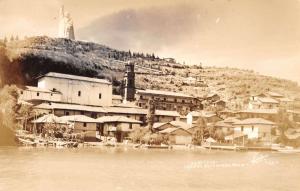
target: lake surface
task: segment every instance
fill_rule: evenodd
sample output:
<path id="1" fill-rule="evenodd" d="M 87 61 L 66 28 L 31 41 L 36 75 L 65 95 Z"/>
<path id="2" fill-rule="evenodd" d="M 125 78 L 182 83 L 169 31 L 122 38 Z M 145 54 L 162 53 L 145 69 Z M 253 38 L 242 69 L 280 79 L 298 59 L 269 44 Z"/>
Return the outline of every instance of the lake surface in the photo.
<path id="1" fill-rule="evenodd" d="M 198 150 L 137 150 L 129 148 L 90 148 L 68 149 L 40 148 L 0 148 L 0 191 L 97 191 L 112 190 L 121 191 L 126 190 L 131 191 L 152 191 L 203 190 L 207 191 L 216 190 L 235 190 L 240 191 L 249 190 L 253 191 L 264 190 L 277 191 L 287 190 L 296 191 L 300 190 L 300 154 L 289 154 L 266 152 L 242 152 Z"/>

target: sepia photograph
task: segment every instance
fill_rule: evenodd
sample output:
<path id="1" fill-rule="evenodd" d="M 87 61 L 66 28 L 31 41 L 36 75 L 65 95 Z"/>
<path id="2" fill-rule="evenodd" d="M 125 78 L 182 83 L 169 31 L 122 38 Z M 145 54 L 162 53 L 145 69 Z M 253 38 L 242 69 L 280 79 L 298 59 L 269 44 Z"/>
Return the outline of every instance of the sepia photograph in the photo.
<path id="1" fill-rule="evenodd" d="M 0 191 L 218 191 L 300 191 L 300 0 L 0 0 Z"/>

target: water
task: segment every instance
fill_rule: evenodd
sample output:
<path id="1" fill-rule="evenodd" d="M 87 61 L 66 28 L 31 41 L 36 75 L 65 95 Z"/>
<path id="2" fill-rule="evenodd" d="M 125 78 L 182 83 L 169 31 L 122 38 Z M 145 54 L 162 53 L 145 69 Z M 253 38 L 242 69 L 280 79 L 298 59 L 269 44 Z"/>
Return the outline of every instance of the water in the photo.
<path id="1" fill-rule="evenodd" d="M 121 191 L 126 190 L 139 191 L 143 190 L 150 191 L 204 190 L 208 191 L 215 190 L 234 190 L 241 191 L 248 190 L 252 191 L 264 190 L 277 191 L 287 190 L 296 191 L 300 190 L 300 154 L 287 154 L 267 152 L 262 153 L 252 152 L 208 151 L 198 151 L 139 150 L 122 148 L 91 148 L 69 149 L 39 148 L 0 148 L 0 191 L 87 191 L 91 190 L 95 191 L 112 190 Z"/>

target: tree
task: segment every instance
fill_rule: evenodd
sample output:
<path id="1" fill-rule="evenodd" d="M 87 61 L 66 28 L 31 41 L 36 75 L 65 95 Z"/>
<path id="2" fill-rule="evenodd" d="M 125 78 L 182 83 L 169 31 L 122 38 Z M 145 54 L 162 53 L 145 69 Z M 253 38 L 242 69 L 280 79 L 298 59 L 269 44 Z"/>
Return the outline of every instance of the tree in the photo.
<path id="1" fill-rule="evenodd" d="M 192 141 L 193 139 L 193 144 L 200 145 L 201 145 L 201 144 L 204 140 L 204 139 L 209 137 L 209 133 L 207 127 L 207 123 L 205 119 L 201 117 L 199 117 L 196 123 L 196 129 L 193 135 Z"/>
<path id="2" fill-rule="evenodd" d="M 148 126 L 151 132 L 154 132 L 153 128 L 155 113 L 156 105 L 154 100 L 150 99 L 149 98 L 148 105 L 148 112 L 146 117 L 147 119 Z"/>
<path id="3" fill-rule="evenodd" d="M 144 137 L 148 132 L 149 134 L 149 129 L 145 128 L 140 128 L 136 129 L 128 135 L 132 139 L 133 143 L 141 143 Z"/>
<path id="4" fill-rule="evenodd" d="M 280 135 L 279 140 L 281 143 L 286 144 L 287 142 L 288 141 L 286 136 L 285 135 L 285 131 L 289 128 L 293 128 L 294 125 L 289 119 L 286 111 L 282 109 L 280 109 L 278 113 L 277 121 L 279 132 L 280 130 Z"/>
<path id="5" fill-rule="evenodd" d="M 16 86 L 5 86 L 4 88 L 0 90 L 0 146 L 4 146 L 15 145 L 15 138 L 14 131 L 16 128 L 16 114 L 19 108 L 17 104 L 18 95 Z"/>

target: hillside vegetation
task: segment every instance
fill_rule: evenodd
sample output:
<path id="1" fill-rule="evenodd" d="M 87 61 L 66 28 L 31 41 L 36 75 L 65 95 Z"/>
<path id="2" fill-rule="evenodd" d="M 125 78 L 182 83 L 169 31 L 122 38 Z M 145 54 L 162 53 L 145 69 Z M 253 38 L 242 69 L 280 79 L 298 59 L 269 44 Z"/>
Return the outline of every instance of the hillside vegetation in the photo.
<path id="1" fill-rule="evenodd" d="M 124 65 L 129 61 L 136 63 L 136 84 L 138 88 L 165 89 L 163 90 L 179 91 L 199 97 L 205 97 L 208 93 L 218 92 L 222 98 L 228 101 L 232 107 L 240 107 L 247 99 L 249 95 L 259 93 L 268 90 L 276 91 L 292 98 L 299 95 L 300 89 L 296 82 L 267 76 L 260 75 L 254 71 L 229 68 L 193 66 L 185 65 L 178 63 L 173 59 L 163 59 L 159 58 L 153 54 L 137 53 L 133 53 L 129 50 L 125 51 L 116 50 L 103 45 L 89 42 L 75 41 L 67 39 L 52 38 L 46 37 L 33 37 L 20 40 L 0 44 L 0 75 L 2 85 L 7 84 L 26 84 L 35 85 L 37 77 L 51 71 L 91 77 L 110 79 L 115 87 L 115 93 L 119 93 L 119 88 L 123 75 Z"/>

